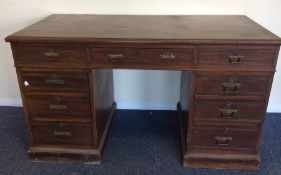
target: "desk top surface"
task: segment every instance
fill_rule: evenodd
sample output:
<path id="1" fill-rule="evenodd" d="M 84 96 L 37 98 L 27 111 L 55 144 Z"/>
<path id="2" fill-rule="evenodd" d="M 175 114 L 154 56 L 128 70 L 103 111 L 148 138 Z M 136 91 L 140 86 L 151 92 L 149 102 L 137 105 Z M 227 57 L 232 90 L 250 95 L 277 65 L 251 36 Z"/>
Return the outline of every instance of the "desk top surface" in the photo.
<path id="1" fill-rule="evenodd" d="M 16 42 L 26 42 L 30 41 L 55 42 L 91 43 L 100 42 L 104 43 L 111 42 L 168 42 L 179 43 L 206 44 L 210 43 L 215 44 L 223 43 L 230 44 L 281 44 L 281 39 L 247 17 L 245 16 L 198 15 L 192 16 L 176 16 L 126 15 L 66 15 L 52 15 L 26 28 L 7 37 L 5 41 Z"/>

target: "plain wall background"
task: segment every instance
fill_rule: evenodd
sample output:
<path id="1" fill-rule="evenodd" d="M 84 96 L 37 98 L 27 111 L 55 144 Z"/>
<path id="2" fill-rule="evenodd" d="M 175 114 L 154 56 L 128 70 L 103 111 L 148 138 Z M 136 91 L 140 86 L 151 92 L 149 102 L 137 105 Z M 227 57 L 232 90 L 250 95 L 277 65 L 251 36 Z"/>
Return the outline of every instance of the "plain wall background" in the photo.
<path id="1" fill-rule="evenodd" d="M 181 14 L 205 14 L 209 15 L 216 14 L 240 14 L 248 16 L 274 33 L 281 36 L 281 4 L 281 0 L 237 0 L 233 1 L 227 0 L 146 0 L 139 1 L 135 0 L 52 0 L 45 1 L 31 0 L 19 1 L 21 0 L 0 0 L 0 96 L 0 105 L 11 106 L 17 106 L 21 105 L 20 95 L 10 47 L 9 44 L 3 41 L 6 36 L 42 19 L 47 16 L 54 13 L 101 14 L 139 14 L 143 15 L 148 14 L 163 15 L 170 14 L 174 15 Z M 114 70 L 115 96 L 115 100 L 118 104 L 118 108 L 129 109 L 175 109 L 177 103 L 179 99 L 179 93 L 180 73 L 175 71 L 152 71 L 130 70 Z M 270 112 L 281 112 L 281 58 L 279 58 L 277 69 L 275 76 L 271 95 L 268 110 Z"/>

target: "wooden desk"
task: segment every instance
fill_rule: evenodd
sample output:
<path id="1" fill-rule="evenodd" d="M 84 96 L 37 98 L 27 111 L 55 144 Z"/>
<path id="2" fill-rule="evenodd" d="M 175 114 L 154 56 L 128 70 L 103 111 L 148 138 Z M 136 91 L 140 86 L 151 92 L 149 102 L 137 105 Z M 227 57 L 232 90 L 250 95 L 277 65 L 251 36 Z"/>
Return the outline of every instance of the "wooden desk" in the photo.
<path id="1" fill-rule="evenodd" d="M 281 41 L 279 37 L 274 35 L 245 16 L 121 16 L 87 15 L 52 15 L 43 20 L 7 37 L 6 41 L 11 42 L 12 49 L 25 111 L 26 122 L 29 131 L 30 147 L 27 155 L 33 160 L 86 162 L 99 161 L 103 150 L 115 107 L 113 96 L 113 86 L 112 69 L 122 68 L 141 69 L 182 70 L 181 95 L 178 106 L 181 135 L 183 150 L 183 166 L 188 167 L 202 167 L 217 168 L 258 169 L 260 162 L 258 151 L 262 128 Z"/>

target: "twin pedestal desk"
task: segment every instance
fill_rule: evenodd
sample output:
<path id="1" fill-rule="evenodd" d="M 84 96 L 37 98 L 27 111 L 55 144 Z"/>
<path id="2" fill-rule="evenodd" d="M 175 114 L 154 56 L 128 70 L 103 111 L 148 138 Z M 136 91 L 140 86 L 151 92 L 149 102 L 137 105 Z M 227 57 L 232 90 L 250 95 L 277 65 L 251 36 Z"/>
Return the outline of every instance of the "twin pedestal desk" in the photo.
<path id="1" fill-rule="evenodd" d="M 116 105 L 113 96 L 113 76 L 112 69 L 126 68 L 131 69 L 143 69 L 174 70 L 181 71 L 181 82 L 180 99 L 178 105 L 179 126 L 181 133 L 183 160 L 183 166 L 188 167 L 250 169 L 259 169 L 260 159 L 258 151 L 264 119 L 281 42 L 280 38 L 271 33 L 250 19 L 244 16 L 142 16 L 78 15 L 51 15 L 43 20 L 7 37 L 6 41 L 11 43 L 12 50 L 24 107 L 26 124 L 29 132 L 30 146 L 28 153 L 31 160 L 51 161 L 89 162 L 100 161 Z"/>

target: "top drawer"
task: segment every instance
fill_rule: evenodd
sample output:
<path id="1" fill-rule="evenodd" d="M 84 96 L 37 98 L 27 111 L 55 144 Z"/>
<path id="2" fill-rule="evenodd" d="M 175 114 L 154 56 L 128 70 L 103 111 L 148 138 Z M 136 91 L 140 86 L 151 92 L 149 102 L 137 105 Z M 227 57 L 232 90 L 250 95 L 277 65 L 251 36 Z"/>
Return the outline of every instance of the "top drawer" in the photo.
<path id="1" fill-rule="evenodd" d="M 191 68 L 193 64 L 194 54 L 194 50 L 192 46 L 174 46 L 176 45 L 168 46 L 144 46 L 133 46 L 105 47 L 101 47 L 91 48 L 91 55 L 93 59 L 93 64 L 98 68 L 116 67 L 119 68 L 142 68 L 149 69 L 149 68 L 153 69 L 157 68 L 166 69 L 182 69 Z"/>
<path id="2" fill-rule="evenodd" d="M 88 59 L 87 54 L 86 48 L 81 47 L 77 46 L 47 45 L 22 44 L 16 44 L 14 45 L 13 46 L 13 53 L 16 67 L 17 66 L 27 66 L 50 67 L 63 66 L 80 67 L 85 67 Z"/>
<path id="3" fill-rule="evenodd" d="M 267 69 L 274 69 L 277 56 L 278 52 L 278 47 L 274 46 L 233 46 L 199 46 L 198 51 L 198 66 L 201 68 L 206 68 L 214 66 L 216 67 L 227 68 L 227 69 L 232 68 L 236 69 L 239 68 L 255 69 L 257 67 Z"/>

